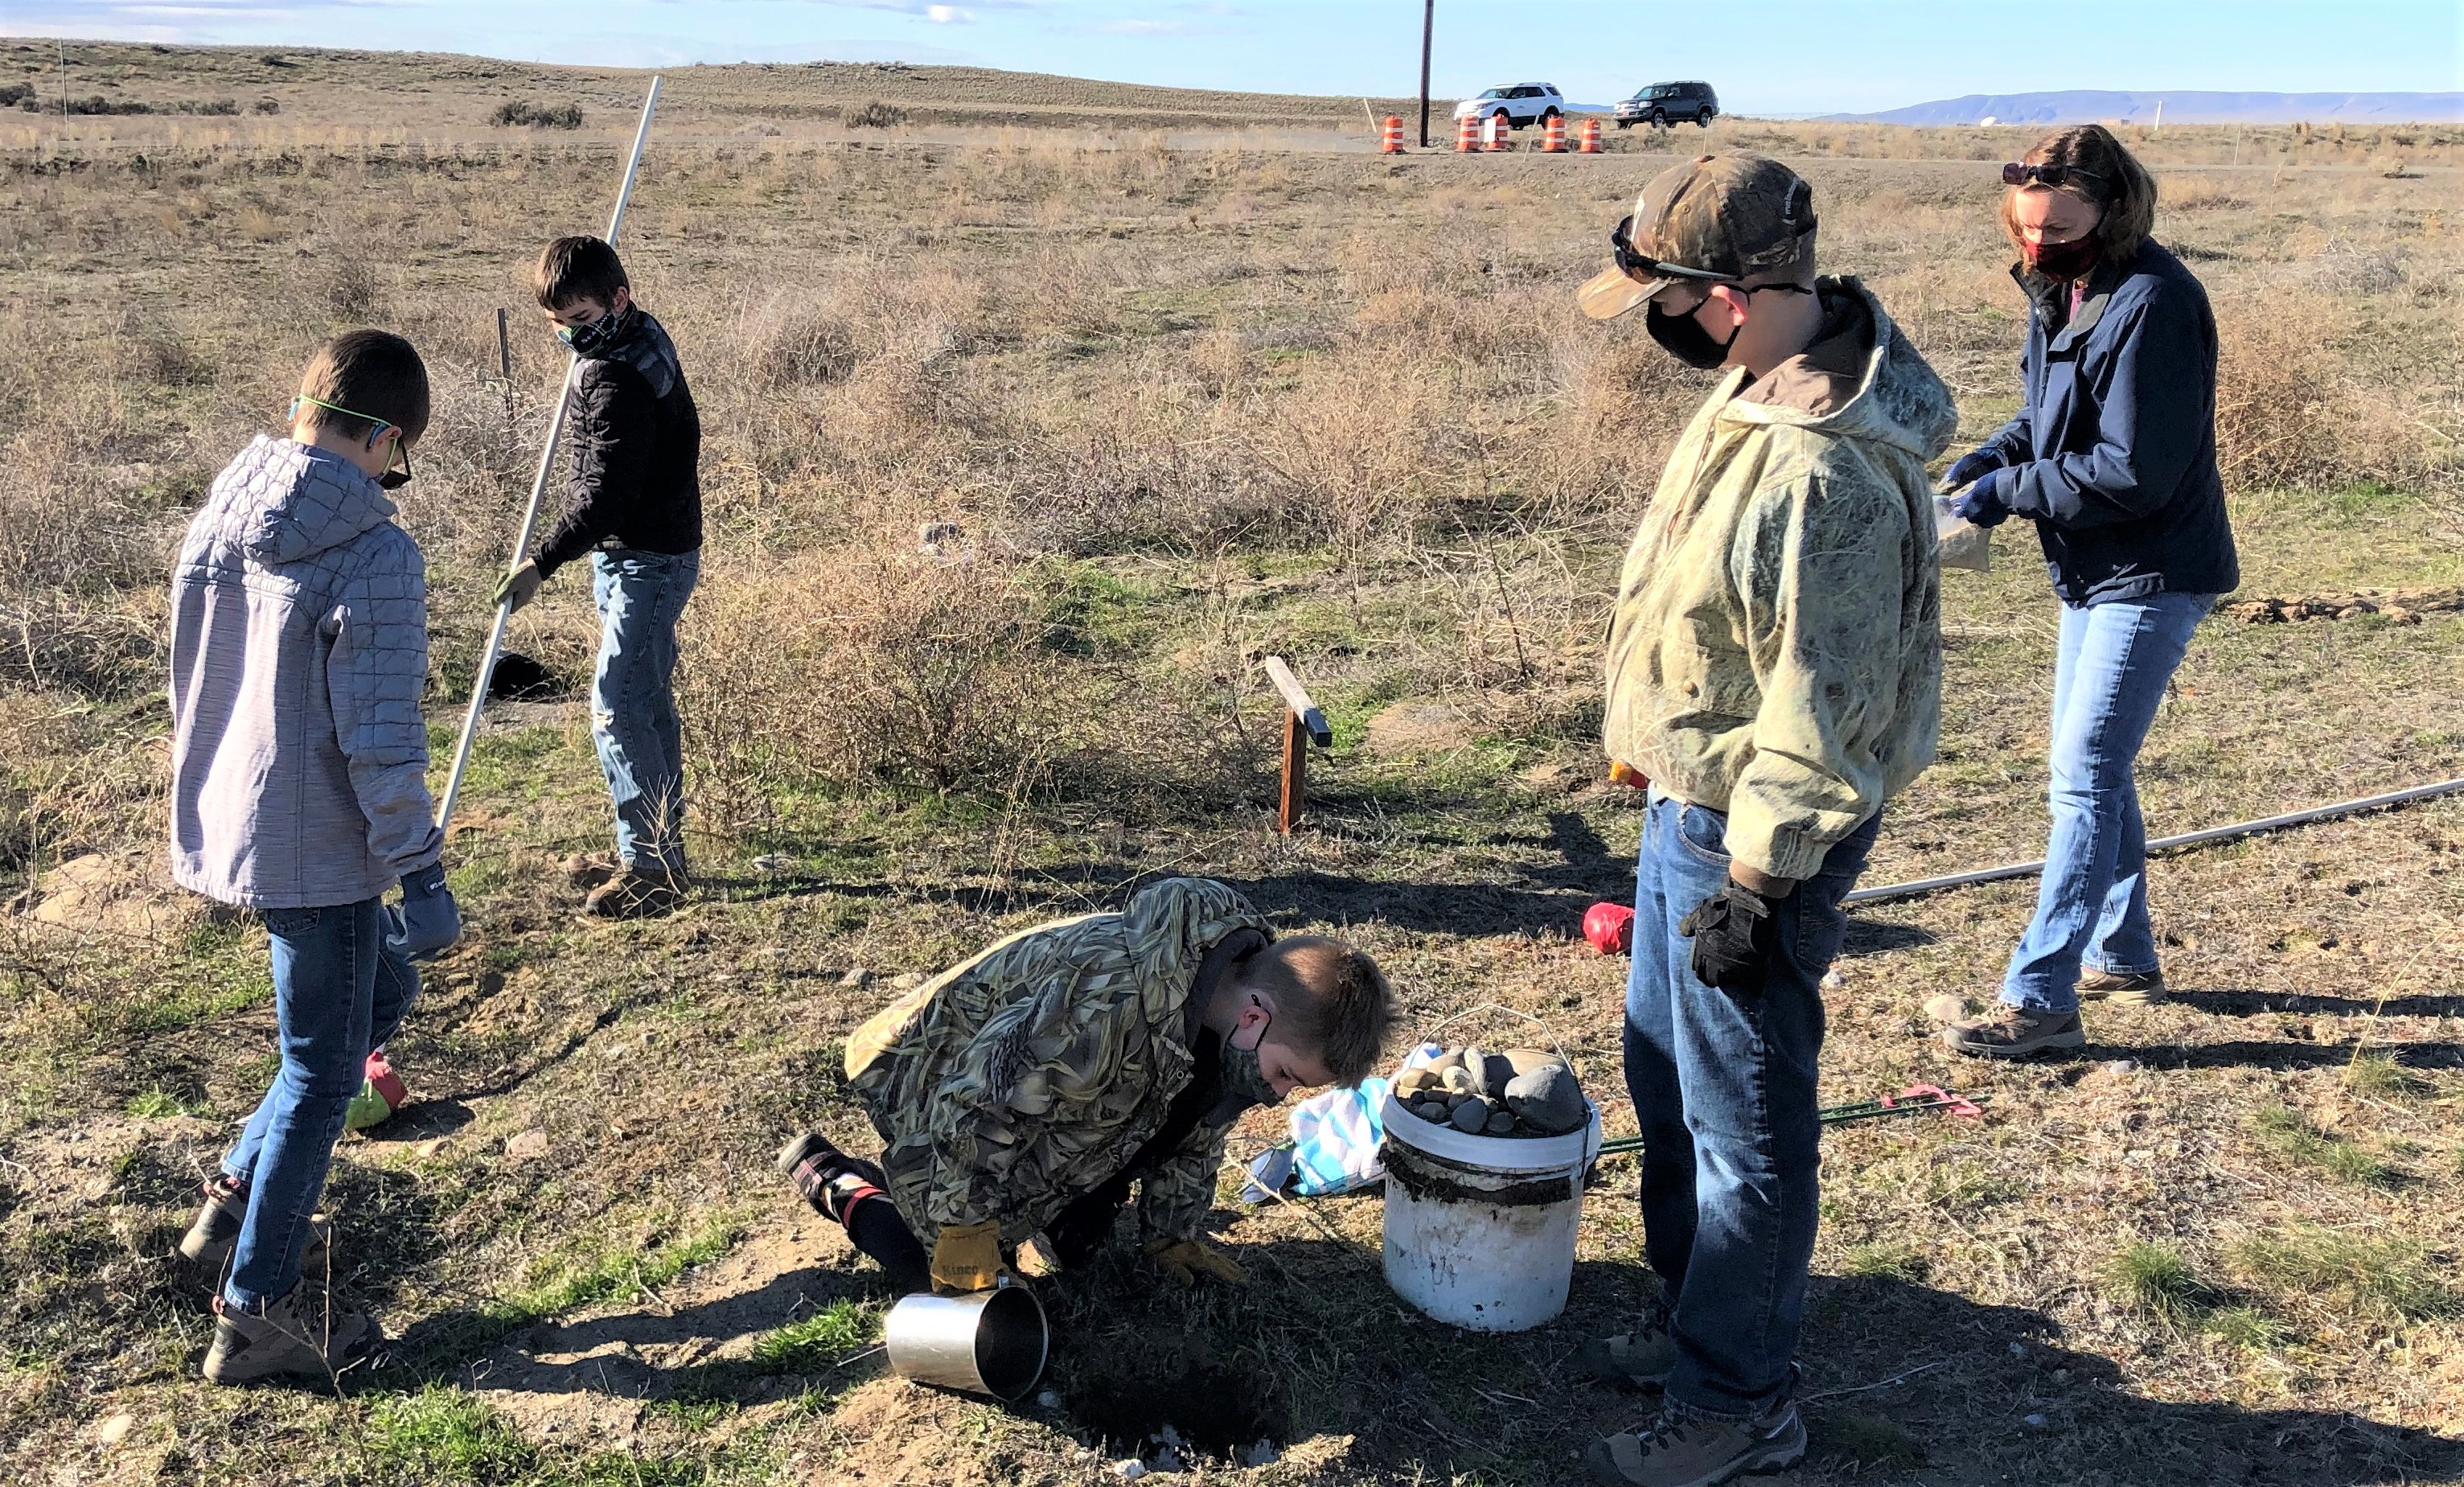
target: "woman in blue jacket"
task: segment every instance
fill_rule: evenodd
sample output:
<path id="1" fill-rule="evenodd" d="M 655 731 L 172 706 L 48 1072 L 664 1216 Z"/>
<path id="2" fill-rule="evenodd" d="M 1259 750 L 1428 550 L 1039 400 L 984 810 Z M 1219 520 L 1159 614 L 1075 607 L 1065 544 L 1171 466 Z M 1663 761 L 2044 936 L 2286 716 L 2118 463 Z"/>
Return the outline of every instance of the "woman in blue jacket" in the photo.
<path id="1" fill-rule="evenodd" d="M 2144 825 L 2134 781 L 2135 758 L 2196 623 L 2239 579 L 2214 447 L 2216 325 L 2203 286 L 2178 259 L 2150 238 L 2156 189 L 2147 172 L 2103 126 L 2060 129 L 2004 170 L 2003 224 L 2022 257 L 2012 273 L 2032 302 L 2020 414 L 1950 470 L 1961 515 L 1987 527 L 2013 515 L 2035 522 L 2061 607 L 2049 763 L 2052 825 L 2036 911 L 2007 970 L 1999 1004 L 1988 1017 L 1949 1024 L 1943 1039 L 1960 1053 L 2010 1057 L 2084 1046 L 2079 997 L 2146 1002 L 2164 994 L 2146 899 Z"/>

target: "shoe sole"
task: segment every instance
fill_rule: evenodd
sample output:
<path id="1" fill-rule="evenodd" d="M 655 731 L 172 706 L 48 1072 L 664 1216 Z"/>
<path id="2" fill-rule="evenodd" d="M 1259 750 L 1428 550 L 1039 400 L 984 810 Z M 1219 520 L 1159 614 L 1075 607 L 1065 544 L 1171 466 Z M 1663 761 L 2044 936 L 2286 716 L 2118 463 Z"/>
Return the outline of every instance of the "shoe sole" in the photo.
<path id="1" fill-rule="evenodd" d="M 2078 994 L 2082 1001 L 2101 1001 L 2117 1006 L 2143 1006 L 2162 1004 L 2167 999 L 2166 993 L 2159 991 L 2082 991 Z"/>
<path id="2" fill-rule="evenodd" d="M 2084 1031 L 2080 1029 L 2012 1045 L 1968 1044 L 1945 1038 L 1943 1042 L 1953 1052 L 1971 1057 L 2009 1059 L 2023 1059 L 2042 1052 L 2081 1050 L 2087 1045 Z"/>
<path id="3" fill-rule="evenodd" d="M 1774 1454 L 1761 1455 L 1751 1454 L 1687 1481 L 1664 1483 L 1661 1487 L 1715 1487 L 1744 1476 L 1775 1475 L 1795 1469 L 1805 1461 L 1808 1447 L 1801 1432 L 1796 1442 Z M 1596 1443 L 1585 1454 L 1585 1463 L 1596 1480 L 1614 1487 L 1633 1487 L 1634 1480 L 1617 1470 L 1612 1459 Z"/>

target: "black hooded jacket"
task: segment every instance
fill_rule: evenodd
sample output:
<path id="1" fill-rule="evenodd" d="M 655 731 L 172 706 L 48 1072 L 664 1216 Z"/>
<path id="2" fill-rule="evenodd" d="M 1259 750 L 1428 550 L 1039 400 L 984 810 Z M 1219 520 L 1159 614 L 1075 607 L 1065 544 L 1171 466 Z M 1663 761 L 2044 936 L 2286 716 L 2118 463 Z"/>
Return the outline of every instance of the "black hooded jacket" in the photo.
<path id="1" fill-rule="evenodd" d="M 698 471 L 699 417 L 672 342 L 656 319 L 637 308 L 629 310 L 615 343 L 583 361 L 572 395 L 567 429 L 572 454 L 567 510 L 533 553 L 542 577 L 595 547 L 623 548 L 672 555 L 696 551 L 703 542 Z"/>

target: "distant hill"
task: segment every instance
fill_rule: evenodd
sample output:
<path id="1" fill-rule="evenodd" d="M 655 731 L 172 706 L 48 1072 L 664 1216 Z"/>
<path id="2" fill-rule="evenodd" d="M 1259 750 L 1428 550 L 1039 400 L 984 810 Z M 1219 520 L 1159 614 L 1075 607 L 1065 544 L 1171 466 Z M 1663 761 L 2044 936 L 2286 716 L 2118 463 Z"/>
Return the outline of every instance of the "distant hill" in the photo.
<path id="1" fill-rule="evenodd" d="M 2073 90 L 2010 95 L 1972 95 L 1870 114 L 1825 116 L 1830 119 L 1923 126 L 1970 126 L 1984 123 L 2050 125 L 2108 120 L 2153 122 L 2161 100 L 2166 122 L 2263 124 L 2300 121 L 2377 124 L 2464 121 L 2464 93 L 2245 93 L 2187 91 L 2137 92 Z"/>

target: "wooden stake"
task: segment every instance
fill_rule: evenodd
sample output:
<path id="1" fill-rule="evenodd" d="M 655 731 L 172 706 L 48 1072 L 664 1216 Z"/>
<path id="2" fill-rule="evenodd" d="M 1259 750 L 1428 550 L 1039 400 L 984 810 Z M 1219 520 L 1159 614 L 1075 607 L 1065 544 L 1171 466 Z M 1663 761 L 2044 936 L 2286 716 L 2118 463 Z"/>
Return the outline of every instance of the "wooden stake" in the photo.
<path id="1" fill-rule="evenodd" d="M 1287 709 L 1285 715 L 1283 771 L 1278 818 L 1278 831 L 1288 836 L 1302 820 L 1305 806 L 1308 734 L 1301 716 Z"/>

